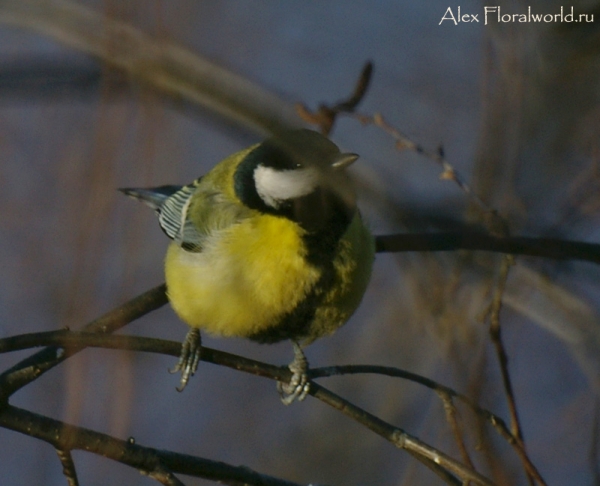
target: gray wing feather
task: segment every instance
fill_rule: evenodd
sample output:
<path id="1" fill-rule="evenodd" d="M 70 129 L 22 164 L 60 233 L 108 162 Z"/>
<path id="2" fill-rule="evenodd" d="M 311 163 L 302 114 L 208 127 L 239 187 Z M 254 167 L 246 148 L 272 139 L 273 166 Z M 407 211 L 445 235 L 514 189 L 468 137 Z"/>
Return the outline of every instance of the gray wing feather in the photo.
<path id="1" fill-rule="evenodd" d="M 162 229 L 166 234 L 183 248 L 190 251 L 201 251 L 202 236 L 196 229 L 188 217 L 188 213 L 192 197 L 198 187 L 194 184 L 184 186 L 165 200 L 159 210 L 159 223 Z"/>
<path id="2" fill-rule="evenodd" d="M 162 186 L 154 188 L 133 188 L 119 189 L 125 194 L 148 205 L 157 212 L 160 226 L 166 235 L 186 250 L 197 252 L 201 251 L 203 237 L 188 218 L 188 213 L 192 197 L 197 190 L 200 178 L 191 184 L 184 186 Z"/>

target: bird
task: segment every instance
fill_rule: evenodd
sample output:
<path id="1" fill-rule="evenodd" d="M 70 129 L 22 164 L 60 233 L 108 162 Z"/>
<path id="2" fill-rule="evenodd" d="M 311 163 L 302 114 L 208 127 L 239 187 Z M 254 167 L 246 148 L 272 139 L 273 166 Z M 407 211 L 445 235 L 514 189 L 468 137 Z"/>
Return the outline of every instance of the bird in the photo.
<path id="1" fill-rule="evenodd" d="M 293 375 L 289 383 L 277 383 L 283 404 L 303 400 L 309 391 L 308 364 L 302 348 L 320 338 L 331 334 L 347 322 L 359 305 L 369 282 L 375 254 L 374 239 L 357 206 L 356 193 L 346 169 L 359 158 L 355 153 L 344 153 L 327 137 L 307 128 L 280 132 L 265 140 L 224 159 L 203 176 L 185 186 L 169 185 L 152 188 L 122 188 L 121 192 L 144 203 L 156 212 L 161 229 L 171 240 L 165 258 L 165 273 L 167 296 L 174 311 L 190 328 L 182 345 L 181 357 L 172 372 L 181 372 L 179 391 L 183 390 L 197 369 L 202 353 L 200 330 L 214 336 L 246 338 L 261 343 L 292 342 L 294 358 L 289 367 Z"/>

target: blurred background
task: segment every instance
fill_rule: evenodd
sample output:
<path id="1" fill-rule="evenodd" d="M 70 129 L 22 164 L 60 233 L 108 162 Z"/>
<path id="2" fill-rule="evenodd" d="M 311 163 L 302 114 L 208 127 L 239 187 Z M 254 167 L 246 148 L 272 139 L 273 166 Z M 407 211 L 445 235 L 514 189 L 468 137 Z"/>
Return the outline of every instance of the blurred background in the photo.
<path id="1" fill-rule="evenodd" d="M 368 114 L 381 112 L 388 122 L 430 151 L 442 144 L 448 161 L 507 222 L 511 233 L 598 242 L 599 146 L 600 2 L 572 1 L 575 13 L 595 13 L 594 22 L 484 23 L 482 2 L 462 1 L 461 14 L 478 14 L 479 23 L 440 22 L 451 5 L 442 1 L 381 0 L 280 2 L 228 0 L 1 1 L 0 9 L 0 337 L 82 325 L 163 281 L 163 258 L 167 242 L 151 211 L 116 192 L 116 188 L 189 183 L 229 154 L 262 139 L 271 122 L 302 123 L 291 108 L 297 101 L 315 109 L 320 102 L 333 103 L 349 95 L 366 60 L 375 63 L 372 84 L 358 111 Z M 428 485 L 442 482 L 412 457 L 313 399 L 284 408 L 271 381 L 203 363 L 183 394 L 175 391 L 179 377 L 168 373 L 173 357 L 89 348 L 14 395 L 12 404 L 144 445 L 218 460 L 297 482 L 339 485 Z M 500 320 L 528 453 L 549 485 L 599 485 L 600 330 L 598 320 L 600 271 L 594 264 L 519 257 L 510 272 Z M 508 418 L 497 360 L 488 336 L 487 311 L 498 279 L 501 255 L 455 252 L 440 254 L 381 254 L 376 259 L 372 281 L 359 312 L 334 336 L 314 343 L 306 352 L 312 367 L 340 364 L 382 364 L 416 372 L 458 390 L 503 417 Z M 354 173 L 361 192 L 362 210 L 374 233 L 456 230 L 465 224 L 481 225 L 481 214 L 456 184 L 439 178 L 441 167 L 414 152 L 396 150 L 393 139 L 381 130 L 344 117 L 337 123 L 331 138 L 344 149 L 362 155 Z M 439 399 L 433 392 L 401 380 L 369 376 L 323 379 L 322 385 L 453 456 L 460 457 Z M 0 432 L 0 475 L 3 485 L 62 485 L 66 482 L 52 446 L 2 428 Z M 516 454 L 486 425 L 477 424 L 467 409 L 461 409 L 472 458 L 480 470 L 501 485 L 527 484 Z M 77 450 L 74 455 L 81 485 L 157 484 L 133 469 Z M 182 341 L 188 329 L 167 306 L 124 328 L 125 333 Z M 205 345 L 280 365 L 291 361 L 290 344 L 263 346 L 241 340 L 205 338 Z M 505 13 L 559 13 L 560 1 L 497 1 Z M 203 71 L 208 82 L 178 86 L 161 78 L 161 62 L 185 80 Z M 2 371 L 32 353 L 28 351 L 0 356 Z M 213 484 L 204 480 L 182 477 L 186 485 Z"/>

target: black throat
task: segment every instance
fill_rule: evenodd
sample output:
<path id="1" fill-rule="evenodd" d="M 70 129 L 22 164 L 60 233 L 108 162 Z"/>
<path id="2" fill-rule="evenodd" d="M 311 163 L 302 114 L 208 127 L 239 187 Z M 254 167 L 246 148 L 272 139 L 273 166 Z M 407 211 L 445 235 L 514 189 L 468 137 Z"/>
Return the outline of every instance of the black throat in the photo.
<path id="1" fill-rule="evenodd" d="M 307 248 L 308 260 L 320 267 L 324 261 L 333 257 L 337 243 L 346 230 L 356 211 L 355 205 L 349 205 L 333 187 L 318 187 L 308 195 L 289 200 L 283 201 L 276 207 L 266 204 L 257 192 L 254 177 L 254 171 L 260 164 L 278 168 L 290 163 L 286 158 L 286 154 L 271 146 L 259 146 L 247 155 L 239 165 L 234 175 L 234 191 L 243 204 L 250 208 L 260 212 L 286 218 L 299 224 L 306 232 L 304 239 Z"/>
<path id="2" fill-rule="evenodd" d="M 305 230 L 303 240 L 306 251 L 305 257 L 308 263 L 320 271 L 320 279 L 302 301 L 292 310 L 281 316 L 277 325 L 263 331 L 253 334 L 249 338 L 262 343 L 270 343 L 290 338 L 300 340 L 310 335 L 310 330 L 316 311 L 327 292 L 336 282 L 334 263 L 339 243 L 355 215 L 357 210 L 354 204 L 346 202 L 334 186 L 319 187 L 311 193 L 291 200 L 283 201 L 276 207 L 266 204 L 257 192 L 254 173 L 259 164 L 281 170 L 293 170 L 295 161 L 276 146 L 263 143 L 247 155 L 239 165 L 234 176 L 234 187 L 236 194 L 243 204 L 254 210 L 293 221 Z"/>

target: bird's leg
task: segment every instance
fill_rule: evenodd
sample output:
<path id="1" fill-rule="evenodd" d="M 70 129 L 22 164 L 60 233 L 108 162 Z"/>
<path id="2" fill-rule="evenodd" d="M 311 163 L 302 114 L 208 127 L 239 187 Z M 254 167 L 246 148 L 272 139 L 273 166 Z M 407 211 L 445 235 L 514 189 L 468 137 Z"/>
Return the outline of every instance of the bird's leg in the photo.
<path id="1" fill-rule="evenodd" d="M 308 379 L 308 362 L 300 346 L 296 341 L 292 341 L 294 356 L 292 363 L 288 367 L 293 374 L 289 383 L 277 382 L 277 388 L 284 405 L 288 405 L 296 400 L 300 401 L 304 400 L 310 389 L 310 383 Z"/>
<path id="2" fill-rule="evenodd" d="M 202 348 L 201 337 L 199 329 L 195 328 L 191 328 L 188 332 L 184 341 L 182 344 L 182 350 L 177 365 L 169 373 L 175 373 L 181 371 L 181 377 L 180 386 L 176 388 L 179 392 L 183 391 L 187 384 L 190 377 L 194 375 L 198 367 L 199 362 L 201 358 Z"/>

